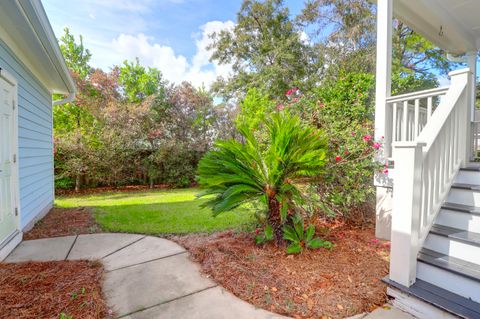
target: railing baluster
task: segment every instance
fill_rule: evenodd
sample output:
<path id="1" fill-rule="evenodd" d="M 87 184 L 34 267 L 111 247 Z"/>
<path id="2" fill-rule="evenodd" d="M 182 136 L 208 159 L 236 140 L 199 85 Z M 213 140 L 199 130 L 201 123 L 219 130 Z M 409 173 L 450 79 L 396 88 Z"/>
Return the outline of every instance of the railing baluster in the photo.
<path id="1" fill-rule="evenodd" d="M 408 126 L 408 101 L 404 101 L 403 104 L 403 119 L 401 136 L 401 141 L 407 141 L 408 135 L 408 130 L 407 132 Z"/>
<path id="2" fill-rule="evenodd" d="M 413 140 L 418 136 L 419 132 L 419 119 L 420 105 L 420 101 L 419 99 L 415 99 L 414 108 L 414 122 L 413 137 L 412 141 Z"/>
<path id="3" fill-rule="evenodd" d="M 397 107 L 397 103 L 395 102 L 392 107 L 393 107 L 392 132 L 392 142 L 394 142 L 398 140 L 397 131 L 397 111 L 398 113 Z"/>
<path id="4" fill-rule="evenodd" d="M 432 97 L 428 97 L 427 102 L 427 121 L 431 119 L 430 118 L 432 114 L 432 108 L 433 102 Z"/>

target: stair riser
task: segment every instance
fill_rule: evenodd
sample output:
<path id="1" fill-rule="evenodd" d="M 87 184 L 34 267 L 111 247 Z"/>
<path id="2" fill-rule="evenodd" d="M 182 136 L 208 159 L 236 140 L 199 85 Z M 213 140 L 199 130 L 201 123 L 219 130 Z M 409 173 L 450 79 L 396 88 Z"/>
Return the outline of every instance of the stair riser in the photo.
<path id="1" fill-rule="evenodd" d="M 417 265 L 417 278 L 418 278 L 437 286 L 450 291 L 466 298 L 469 298 L 476 302 L 480 302 L 480 282 L 476 281 L 454 273 L 419 261 Z"/>
<path id="2" fill-rule="evenodd" d="M 467 261 L 480 265 L 480 247 L 456 240 L 451 239 L 446 237 L 437 235 L 430 233 L 427 238 L 424 244 L 424 247 L 441 253 Z"/>
<path id="3" fill-rule="evenodd" d="M 480 171 L 460 171 L 456 177 L 455 182 L 456 183 L 462 183 L 467 184 L 480 185 Z"/>
<path id="4" fill-rule="evenodd" d="M 467 231 L 480 233 L 480 215 L 477 215 L 468 213 L 452 211 L 453 210 L 442 209 L 437 217 L 435 223 L 440 225 L 452 227 L 463 230 Z"/>
<path id="5" fill-rule="evenodd" d="M 476 191 L 462 189 L 452 188 L 449 193 L 448 196 L 447 201 L 453 203 L 462 204 L 472 206 L 476 206 L 480 207 L 480 192 Z"/>

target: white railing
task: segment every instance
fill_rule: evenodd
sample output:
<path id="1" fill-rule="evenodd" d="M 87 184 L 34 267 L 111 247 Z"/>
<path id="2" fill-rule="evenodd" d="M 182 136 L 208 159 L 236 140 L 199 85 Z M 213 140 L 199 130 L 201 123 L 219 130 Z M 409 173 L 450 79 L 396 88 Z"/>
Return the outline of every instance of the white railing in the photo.
<path id="1" fill-rule="evenodd" d="M 413 141 L 421 132 L 431 117 L 436 108 L 439 104 L 441 97 L 445 95 L 449 87 L 443 87 L 389 97 L 386 101 L 388 114 L 391 119 L 391 126 L 387 128 L 388 134 L 386 134 L 388 139 L 385 144 L 388 145 L 385 151 L 388 158 L 392 156 L 390 143 L 401 141 Z"/>
<path id="2" fill-rule="evenodd" d="M 452 184 L 459 167 L 469 160 L 470 146 L 470 111 L 469 90 L 472 77 L 470 70 L 466 69 L 451 73 L 452 83 L 445 96 L 421 132 L 411 141 L 405 140 L 393 142 L 393 156 L 395 164 L 395 174 L 393 199 L 390 268 L 390 279 L 408 287 L 414 283 L 416 278 L 416 263 L 417 255 Z"/>

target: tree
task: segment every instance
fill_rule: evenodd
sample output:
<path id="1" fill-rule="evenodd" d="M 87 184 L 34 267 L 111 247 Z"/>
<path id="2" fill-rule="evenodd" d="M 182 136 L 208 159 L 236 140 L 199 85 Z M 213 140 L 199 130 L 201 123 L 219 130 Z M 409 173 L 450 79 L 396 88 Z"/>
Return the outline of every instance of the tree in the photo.
<path id="1" fill-rule="evenodd" d="M 307 29 L 313 29 L 312 36 L 319 40 L 316 45 L 319 53 L 326 56 L 329 74 L 335 76 L 339 73 L 346 71 L 373 73 L 375 69 L 376 23 L 376 5 L 370 1 L 358 0 L 309 0 L 298 19 Z M 409 76 L 414 76 L 419 80 L 425 79 L 428 84 L 432 76 L 439 73 L 445 75 L 449 72 L 452 66 L 446 59 L 446 53 L 415 32 L 401 21 L 395 19 L 393 34 L 393 74 L 398 74 L 397 78 Z M 332 30 L 326 34 L 325 30 Z"/>
<path id="2" fill-rule="evenodd" d="M 211 59 L 221 64 L 231 64 L 233 73 L 231 77 L 227 79 L 220 78 L 213 87 L 214 91 L 226 97 L 241 97 L 250 88 L 257 88 L 273 96 L 282 96 L 289 89 L 296 86 L 305 89 L 314 85 L 318 80 L 322 68 L 321 57 L 315 54 L 310 47 L 302 38 L 302 30 L 289 18 L 289 10 L 284 5 L 282 0 L 268 0 L 264 1 L 252 0 L 244 0 L 237 16 L 237 23 L 233 30 L 225 30 L 212 34 L 213 43 L 210 47 L 213 51 Z"/>
<path id="3" fill-rule="evenodd" d="M 85 79 L 88 75 L 90 71 L 89 61 L 90 61 L 92 55 L 89 50 L 84 47 L 83 38 L 80 34 L 79 39 L 79 43 L 75 42 L 75 37 L 71 34 L 69 28 L 64 28 L 64 33 L 59 42 L 61 51 L 65 59 L 66 63 L 70 70 L 77 74 L 80 78 Z"/>
<path id="4" fill-rule="evenodd" d="M 251 131 L 245 125 L 238 128 L 245 141 L 244 143 L 233 139 L 216 141 L 214 149 L 206 154 L 199 163 L 198 174 L 198 183 L 207 190 L 201 196 L 215 195 L 204 204 L 211 207 L 214 215 L 231 210 L 243 204 L 254 201 L 262 201 L 268 209 L 267 218 L 274 231 L 277 243 L 282 242 L 282 227 L 287 218 L 287 215 L 304 201 L 303 192 L 304 186 L 308 184 L 322 173 L 325 162 L 325 152 L 326 142 L 321 132 L 310 126 L 302 125 L 300 119 L 285 112 L 271 114 L 266 120 L 266 129 L 268 136 L 266 143 L 259 141 Z"/>
<path id="5" fill-rule="evenodd" d="M 119 84 L 122 86 L 124 95 L 128 101 L 134 103 L 143 101 L 146 97 L 160 93 L 160 91 L 164 86 L 161 73 L 158 69 L 149 67 L 148 69 L 140 65 L 138 57 L 134 62 L 124 61 L 122 66 L 119 69 Z"/>
<path id="6" fill-rule="evenodd" d="M 82 37 L 80 36 L 79 44 L 75 41 L 75 37 L 71 34 L 68 28 L 64 28 L 64 34 L 60 39 L 60 48 L 67 64 L 73 76 L 77 90 L 76 100 L 70 103 L 54 106 L 53 110 L 54 116 L 54 133 L 56 140 L 56 168 L 61 168 L 64 175 L 59 177 L 70 177 L 75 179 L 75 188 L 78 192 L 81 186 L 81 181 L 83 177 L 88 169 L 94 147 L 97 141 L 96 136 L 96 132 L 98 131 L 99 123 L 93 113 L 96 108 L 91 106 L 96 90 L 89 82 L 89 76 L 92 70 L 89 64 L 91 56 L 89 50 L 84 47 Z"/>

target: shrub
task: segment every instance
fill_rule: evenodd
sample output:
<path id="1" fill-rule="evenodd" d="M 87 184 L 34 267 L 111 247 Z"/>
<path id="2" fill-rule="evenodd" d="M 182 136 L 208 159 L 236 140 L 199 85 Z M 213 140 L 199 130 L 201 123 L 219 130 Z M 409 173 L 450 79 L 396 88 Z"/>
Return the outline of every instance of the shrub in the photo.
<path id="1" fill-rule="evenodd" d="M 315 126 L 323 131 L 328 141 L 328 145 L 325 170 L 321 183 L 317 183 L 310 190 L 312 197 L 316 197 L 318 205 L 315 209 L 321 210 L 330 215 L 343 215 L 347 217 L 352 208 L 358 207 L 371 200 L 374 194 L 373 179 L 374 172 L 382 169 L 382 165 L 373 161 L 377 150 L 383 146 L 381 141 L 373 141 L 373 107 L 370 95 L 374 85 L 373 76 L 369 74 L 348 73 L 341 76 L 339 80 L 324 83 L 311 94 L 297 96 L 284 106 L 291 111 L 299 114 L 304 122 Z"/>
<path id="2" fill-rule="evenodd" d="M 75 188 L 75 180 L 71 178 L 66 177 L 63 177 L 59 178 L 55 178 L 55 188 L 58 189 L 63 189 L 70 190 Z"/>
<path id="3" fill-rule="evenodd" d="M 323 172 L 326 143 L 322 132 L 309 125 L 302 124 L 300 118 L 285 111 L 270 114 L 265 121 L 265 125 L 267 138 L 261 142 L 246 126 L 240 126 L 239 130 L 245 142 L 230 139 L 216 142 L 215 149 L 207 153 L 204 158 L 200 161 L 198 171 L 198 183 L 207 190 L 201 195 L 215 195 L 204 204 L 211 207 L 214 215 L 231 210 L 243 204 L 260 199 L 267 208 L 267 222 L 272 226 L 277 243 L 283 240 L 282 227 L 288 214 L 293 211 L 305 201 L 304 190 Z"/>

